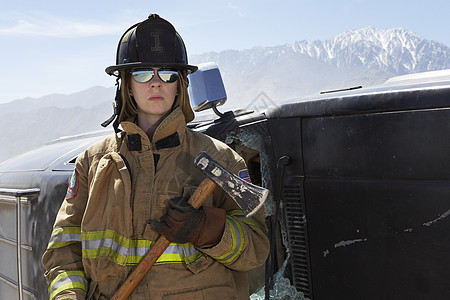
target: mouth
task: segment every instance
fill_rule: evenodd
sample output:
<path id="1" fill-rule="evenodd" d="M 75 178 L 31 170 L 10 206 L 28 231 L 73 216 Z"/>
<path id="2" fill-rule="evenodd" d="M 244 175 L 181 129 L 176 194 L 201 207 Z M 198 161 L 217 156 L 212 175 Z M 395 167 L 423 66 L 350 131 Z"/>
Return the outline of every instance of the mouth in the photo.
<path id="1" fill-rule="evenodd" d="M 152 101 L 161 101 L 165 99 L 160 95 L 154 95 L 150 97 L 149 100 Z"/>

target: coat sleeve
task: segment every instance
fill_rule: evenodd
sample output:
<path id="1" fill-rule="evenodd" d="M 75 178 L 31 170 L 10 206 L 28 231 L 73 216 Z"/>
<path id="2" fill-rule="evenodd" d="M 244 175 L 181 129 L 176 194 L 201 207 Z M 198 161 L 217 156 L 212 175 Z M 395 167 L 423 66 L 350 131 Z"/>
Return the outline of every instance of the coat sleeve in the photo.
<path id="1" fill-rule="evenodd" d="M 232 269 L 239 271 L 247 271 L 264 264 L 268 255 L 270 248 L 266 225 L 265 226 L 264 205 L 252 216 L 247 218 L 232 198 L 227 195 L 218 187 L 214 195 L 214 199 L 223 199 L 214 203 L 221 203 L 217 205 L 227 210 L 225 229 L 220 242 L 215 247 L 200 250 L 214 259 Z M 240 157 L 235 165 L 230 168 L 237 175 L 239 171 L 246 170 L 245 163 Z"/>
<path id="2" fill-rule="evenodd" d="M 43 265 L 46 270 L 45 274 L 46 280 L 49 286 L 48 290 L 50 299 L 85 299 L 88 288 L 88 280 L 84 271 L 82 261 L 81 232 L 81 222 L 86 205 L 88 194 L 88 172 L 87 161 L 85 152 L 77 159 L 76 166 L 70 181 L 66 196 L 59 210 L 47 248 L 42 258 Z"/>

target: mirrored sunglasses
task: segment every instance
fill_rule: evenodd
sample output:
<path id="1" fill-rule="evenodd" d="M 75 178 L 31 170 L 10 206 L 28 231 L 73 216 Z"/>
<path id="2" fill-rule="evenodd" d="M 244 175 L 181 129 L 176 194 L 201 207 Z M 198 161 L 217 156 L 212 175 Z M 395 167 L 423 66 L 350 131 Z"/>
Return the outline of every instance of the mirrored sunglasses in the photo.
<path id="1" fill-rule="evenodd" d="M 154 76 L 157 71 L 159 77 L 163 82 L 168 83 L 172 83 L 178 80 L 178 71 L 174 70 L 163 69 L 159 69 L 156 71 L 154 69 L 136 69 L 131 72 L 132 76 L 136 82 L 143 83 L 149 82 Z"/>

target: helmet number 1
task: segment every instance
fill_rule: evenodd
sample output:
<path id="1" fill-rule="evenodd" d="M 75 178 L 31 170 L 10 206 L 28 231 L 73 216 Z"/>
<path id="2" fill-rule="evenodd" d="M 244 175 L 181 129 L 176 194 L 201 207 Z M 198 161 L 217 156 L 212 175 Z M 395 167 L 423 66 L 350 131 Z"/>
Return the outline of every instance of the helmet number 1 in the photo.
<path id="1" fill-rule="evenodd" d="M 160 37 L 158 32 L 152 32 L 151 35 L 151 37 L 155 39 L 155 46 L 153 47 L 151 47 L 151 51 L 154 52 L 163 52 L 164 50 L 162 46 L 161 48 L 160 41 Z"/>

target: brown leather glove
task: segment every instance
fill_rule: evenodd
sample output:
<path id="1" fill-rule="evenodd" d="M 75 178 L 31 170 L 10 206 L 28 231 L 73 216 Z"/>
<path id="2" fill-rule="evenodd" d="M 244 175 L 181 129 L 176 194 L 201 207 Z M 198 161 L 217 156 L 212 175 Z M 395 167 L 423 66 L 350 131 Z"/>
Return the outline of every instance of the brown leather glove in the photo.
<path id="1" fill-rule="evenodd" d="M 212 247 L 216 245 L 220 242 L 225 227 L 226 213 L 225 209 L 220 208 L 203 206 L 197 210 L 188 203 L 186 198 L 175 198 L 168 201 L 169 206 L 166 215 L 162 217 L 161 221 L 151 220 L 150 223 L 153 229 L 166 237 L 169 241 L 179 243 L 185 243 L 189 242 L 199 247 L 204 248 Z"/>

